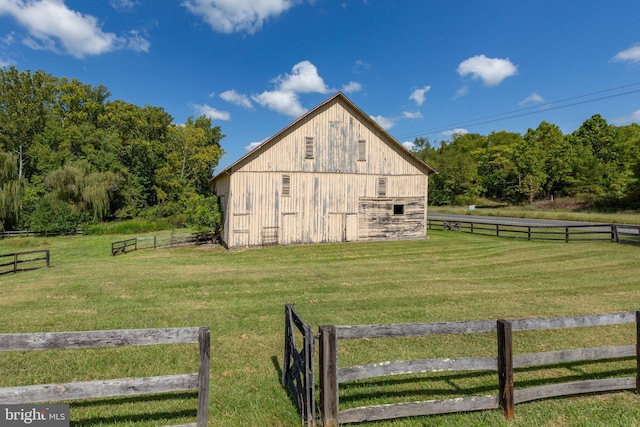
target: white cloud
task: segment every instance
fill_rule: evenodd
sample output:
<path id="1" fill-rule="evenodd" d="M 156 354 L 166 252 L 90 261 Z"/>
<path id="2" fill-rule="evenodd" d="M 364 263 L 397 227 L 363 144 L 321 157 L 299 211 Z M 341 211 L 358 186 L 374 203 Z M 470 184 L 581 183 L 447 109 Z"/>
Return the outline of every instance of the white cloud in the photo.
<path id="1" fill-rule="evenodd" d="M 543 103 L 545 102 L 543 98 L 535 92 L 530 95 L 518 103 L 519 106 L 524 106 L 528 104 L 535 103 Z"/>
<path id="2" fill-rule="evenodd" d="M 396 119 L 383 116 L 380 115 L 376 116 L 371 116 L 371 118 L 383 128 L 383 129 L 388 130 L 394 126 L 396 121 Z"/>
<path id="3" fill-rule="evenodd" d="M 640 44 L 637 44 L 629 48 L 616 54 L 612 60 L 615 62 L 622 62 L 626 61 L 633 62 L 640 62 Z"/>
<path id="4" fill-rule="evenodd" d="M 139 5 L 139 1 L 129 0 L 109 0 L 109 4 L 110 4 L 112 8 L 119 12 L 127 12 L 132 11 L 135 7 Z"/>
<path id="5" fill-rule="evenodd" d="M 248 152 L 252 151 L 259 146 L 265 141 L 263 140 L 264 141 L 254 142 L 253 142 L 243 148 Z"/>
<path id="6" fill-rule="evenodd" d="M 299 2 L 298 0 L 186 0 L 181 4 L 193 14 L 200 16 L 210 25 L 213 30 L 224 33 L 245 32 L 252 34 L 261 29 L 266 20 L 272 17 L 276 17 L 285 12 Z"/>
<path id="7" fill-rule="evenodd" d="M 262 106 L 283 114 L 294 117 L 297 117 L 303 114 L 307 111 L 300 103 L 298 97 L 295 93 L 278 90 L 274 91 L 265 91 L 260 94 L 251 96 L 253 97 L 251 98 Z"/>
<path id="8" fill-rule="evenodd" d="M 15 32 L 12 31 L 4 37 L 0 38 L 0 42 L 9 46 L 10 46 L 14 43 L 15 39 Z"/>
<path id="9" fill-rule="evenodd" d="M 453 99 L 456 99 L 464 96 L 468 94 L 469 90 L 468 86 L 465 86 L 457 90 L 453 97 Z"/>
<path id="10" fill-rule="evenodd" d="M 469 133 L 469 131 L 463 128 L 457 128 L 455 129 L 449 130 L 442 132 L 441 131 L 441 135 L 446 136 L 456 136 L 454 135 L 461 136 Z"/>
<path id="11" fill-rule="evenodd" d="M 612 120 L 613 123 L 616 123 L 620 125 L 624 125 L 632 123 L 640 123 L 640 110 L 637 110 L 629 115 L 629 116 L 617 118 L 617 119 Z"/>
<path id="12" fill-rule="evenodd" d="M 402 117 L 406 119 L 419 119 L 424 117 L 420 111 L 412 112 L 408 111 L 404 111 L 402 114 Z"/>
<path id="13" fill-rule="evenodd" d="M 517 67 L 511 63 L 509 59 L 488 58 L 484 55 L 476 55 L 460 63 L 457 70 L 458 73 L 462 78 L 470 74 L 472 79 L 480 79 L 486 86 L 494 86 L 499 84 L 506 78 L 517 74 Z"/>
<path id="14" fill-rule="evenodd" d="M 406 141 L 401 144 L 408 150 L 411 151 L 414 149 L 414 142 L 412 141 Z"/>
<path id="15" fill-rule="evenodd" d="M 118 37 L 113 33 L 103 32 L 96 18 L 70 9 L 65 5 L 63 0 L 0 0 L 0 15 L 8 15 L 12 17 L 27 30 L 29 36 L 24 38 L 23 42 L 34 49 L 49 50 L 56 52 L 61 50 L 80 59 L 87 55 L 97 55 L 126 47 L 135 50 L 148 51 L 149 43 L 136 32 L 131 33 L 131 37 Z"/>
<path id="16" fill-rule="evenodd" d="M 286 74 L 279 76 L 274 80 L 278 85 L 278 90 L 286 92 L 307 93 L 327 93 L 331 90 L 325 84 L 323 79 L 318 74 L 317 67 L 309 61 L 301 61 L 293 66 L 291 74 Z"/>
<path id="17" fill-rule="evenodd" d="M 129 31 L 129 36 L 127 42 L 127 47 L 131 50 L 140 52 L 144 52 L 148 53 L 151 45 L 149 40 L 140 35 L 139 31 L 135 30 Z"/>
<path id="18" fill-rule="evenodd" d="M 207 105 L 203 105 L 195 104 L 193 106 L 194 110 L 198 116 L 204 115 L 212 120 L 216 120 L 229 121 L 231 117 L 230 113 L 225 111 L 221 111 Z"/>
<path id="19" fill-rule="evenodd" d="M 342 91 L 345 93 L 353 93 L 358 92 L 362 89 L 362 85 L 360 83 L 351 81 L 349 83 L 342 86 Z"/>
<path id="20" fill-rule="evenodd" d="M 431 87 L 432 86 L 424 86 L 423 88 L 415 89 L 410 96 L 410 100 L 412 100 L 419 106 L 420 106 L 424 103 L 425 99 L 425 93 L 430 91 Z"/>
<path id="21" fill-rule="evenodd" d="M 361 60 L 357 60 L 355 64 L 353 69 L 353 73 L 358 74 L 359 74 L 363 73 L 371 68 L 371 65 Z"/>
<path id="22" fill-rule="evenodd" d="M 254 107 L 249 98 L 245 95 L 237 93 L 235 90 L 228 90 L 220 94 L 220 98 L 226 101 L 236 105 L 244 107 L 248 109 L 253 109 Z"/>
<path id="23" fill-rule="evenodd" d="M 276 85 L 276 89 L 271 91 L 265 91 L 260 94 L 254 95 L 250 98 L 262 106 L 288 116 L 297 117 L 305 113 L 308 110 L 302 106 L 298 96 L 299 93 L 326 93 L 332 90 L 325 85 L 323 78 L 319 76 L 316 66 L 309 61 L 301 61 L 293 66 L 291 73 L 278 76 L 273 81 Z"/>

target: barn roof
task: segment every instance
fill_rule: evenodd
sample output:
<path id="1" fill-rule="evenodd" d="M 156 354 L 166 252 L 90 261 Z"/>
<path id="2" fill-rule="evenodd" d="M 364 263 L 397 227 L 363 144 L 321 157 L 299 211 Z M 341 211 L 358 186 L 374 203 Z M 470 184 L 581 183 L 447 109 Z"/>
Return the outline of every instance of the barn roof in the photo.
<path id="1" fill-rule="evenodd" d="M 314 108 L 302 115 L 290 124 L 249 152 L 209 180 L 212 181 L 224 174 L 230 174 L 235 169 L 244 164 L 250 156 L 252 157 L 267 149 L 281 138 L 280 137 L 296 126 L 301 122 L 314 115 L 325 106 L 335 101 L 342 102 L 355 111 L 360 117 L 364 121 L 368 123 L 379 132 L 399 150 L 409 155 L 409 158 L 414 165 L 428 175 L 438 172 L 408 150 L 367 114 L 365 113 L 351 101 L 341 92 L 336 92 L 335 94 Z"/>

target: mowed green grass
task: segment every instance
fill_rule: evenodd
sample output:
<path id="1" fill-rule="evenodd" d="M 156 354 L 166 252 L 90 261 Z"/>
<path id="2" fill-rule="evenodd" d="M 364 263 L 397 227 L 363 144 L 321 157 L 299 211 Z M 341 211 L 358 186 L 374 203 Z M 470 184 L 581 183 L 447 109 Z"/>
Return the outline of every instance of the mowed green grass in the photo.
<path id="1" fill-rule="evenodd" d="M 317 331 L 319 325 L 432 322 L 612 313 L 640 309 L 640 247 L 610 243 L 531 242 L 434 230 L 426 240 L 268 247 L 226 251 L 216 245 L 141 251 L 110 257 L 110 243 L 130 236 L 84 236 L 45 238 L 19 238 L 0 240 L 0 254 L 37 249 L 51 249 L 51 268 L 0 276 L 0 333 L 167 327 L 209 326 L 212 330 L 210 417 L 211 426 L 300 426 L 298 414 L 280 380 L 283 357 L 284 304 L 294 303 L 298 314 Z M 0 387 L 193 372 L 197 371 L 197 345 L 0 353 Z M 449 426 L 472 425 L 501 426 L 640 426 L 640 398 L 632 391 L 544 400 L 516 406 L 516 421 L 507 421 L 499 410 L 406 419 L 367 424 L 377 426 Z M 497 394 L 497 374 L 472 372 L 400 376 L 341 385 L 340 409 L 373 404 Z M 191 422 L 195 421 L 196 393 L 70 402 L 72 425 L 125 425 L 148 426 Z M 471 336 L 340 341 L 339 366 L 402 359 L 437 357 L 495 356 L 495 337 L 479 333 Z M 625 326 L 514 334 L 515 353 L 608 345 L 627 345 L 635 343 L 635 324 Z M 515 372 L 516 387 L 616 376 L 635 376 L 635 359 L 619 362 L 571 364 Z"/>

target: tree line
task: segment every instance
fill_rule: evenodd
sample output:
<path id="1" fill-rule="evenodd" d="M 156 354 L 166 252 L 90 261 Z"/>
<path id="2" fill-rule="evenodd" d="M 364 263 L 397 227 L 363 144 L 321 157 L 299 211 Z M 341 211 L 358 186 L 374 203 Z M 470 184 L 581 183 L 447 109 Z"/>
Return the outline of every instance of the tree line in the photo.
<path id="1" fill-rule="evenodd" d="M 224 137 L 219 126 L 212 126 L 211 120 L 205 116 L 188 118 L 184 124 L 174 124 L 171 116 L 160 107 L 148 105 L 142 107 L 120 100 L 109 100 L 111 95 L 106 87 L 86 85 L 75 79 L 58 78 L 41 71 L 20 71 L 14 67 L 0 69 L 0 229 L 22 229 L 62 231 L 98 221 L 142 217 L 174 217 L 177 222 L 184 221 L 185 212 L 202 212 L 200 207 L 212 205 L 208 180 L 223 153 L 220 142 Z"/>
<path id="2" fill-rule="evenodd" d="M 569 197 L 590 206 L 611 209 L 640 209 L 640 126 L 636 123 L 624 126 L 612 125 L 596 113 L 571 134 L 564 134 L 558 126 L 544 121 L 535 129 L 528 129 L 525 134 L 503 131 L 493 132 L 486 136 L 475 133 L 454 135 L 451 141 L 433 145 L 425 138 L 416 138 L 414 142 L 414 154 L 434 167 L 440 173 L 431 177 L 429 189 L 429 202 L 435 205 L 462 205 L 475 204 L 480 197 L 508 204 L 520 204 L 563 197 Z"/>

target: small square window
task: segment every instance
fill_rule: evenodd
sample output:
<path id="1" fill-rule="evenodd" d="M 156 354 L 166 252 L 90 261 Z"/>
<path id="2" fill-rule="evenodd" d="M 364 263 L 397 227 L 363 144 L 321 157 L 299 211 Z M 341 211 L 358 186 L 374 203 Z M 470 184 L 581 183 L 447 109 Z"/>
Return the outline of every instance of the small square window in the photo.
<path id="1" fill-rule="evenodd" d="M 289 196 L 290 194 L 290 176 L 288 175 L 282 175 L 282 186 L 281 195 L 284 196 Z"/>
<path id="2" fill-rule="evenodd" d="M 314 157 L 314 139 L 311 137 L 307 137 L 305 140 L 305 158 L 308 159 L 313 159 Z"/>
<path id="3" fill-rule="evenodd" d="M 393 214 L 396 215 L 404 215 L 404 207 L 406 207 L 402 204 L 394 204 L 393 207 Z"/>

